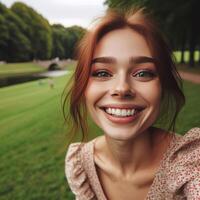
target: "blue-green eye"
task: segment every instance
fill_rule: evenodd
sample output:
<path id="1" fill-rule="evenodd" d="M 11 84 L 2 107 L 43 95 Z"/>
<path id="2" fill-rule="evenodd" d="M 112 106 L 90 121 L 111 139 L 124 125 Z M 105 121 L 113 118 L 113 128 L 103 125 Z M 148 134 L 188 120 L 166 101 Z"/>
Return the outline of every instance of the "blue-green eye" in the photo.
<path id="1" fill-rule="evenodd" d="M 145 71 L 141 71 L 137 73 L 136 76 L 137 77 L 151 77 L 155 75 L 151 72 Z"/>
<path id="2" fill-rule="evenodd" d="M 153 79 L 156 75 L 156 73 L 148 70 L 142 70 L 140 71 L 133 74 L 135 75 L 132 75 L 140 80 L 149 80 Z"/>
<path id="3" fill-rule="evenodd" d="M 92 73 L 92 76 L 95 77 L 111 77 L 111 74 L 108 72 L 104 70 L 100 70 L 102 71 L 96 71 Z"/>

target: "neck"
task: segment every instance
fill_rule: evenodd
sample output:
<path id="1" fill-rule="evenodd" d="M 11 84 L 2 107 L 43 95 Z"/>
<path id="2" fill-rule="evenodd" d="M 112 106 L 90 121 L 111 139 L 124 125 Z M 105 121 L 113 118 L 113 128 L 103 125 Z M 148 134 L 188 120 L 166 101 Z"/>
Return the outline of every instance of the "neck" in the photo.
<path id="1" fill-rule="evenodd" d="M 150 130 L 147 130 L 137 136 L 130 141 L 122 141 L 116 140 L 107 136 L 105 137 L 107 149 L 107 155 L 109 155 L 112 161 L 113 165 L 117 167 L 123 174 L 125 174 L 131 171 L 131 173 L 138 171 L 138 170 L 146 168 L 150 163 L 152 161 L 153 147 L 152 141 L 151 132 Z"/>

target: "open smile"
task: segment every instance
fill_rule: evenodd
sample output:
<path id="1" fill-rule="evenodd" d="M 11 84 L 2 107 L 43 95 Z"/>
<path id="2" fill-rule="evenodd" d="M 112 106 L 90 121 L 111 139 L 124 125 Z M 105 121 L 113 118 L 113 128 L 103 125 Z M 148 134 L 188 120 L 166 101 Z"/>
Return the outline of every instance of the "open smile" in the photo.
<path id="1" fill-rule="evenodd" d="M 133 122 L 139 115 L 139 113 L 145 108 L 141 107 L 138 107 L 134 106 L 134 108 L 129 106 L 129 108 L 122 108 L 114 106 L 106 106 L 101 108 L 105 113 L 107 118 L 111 121 L 115 123 L 119 123 L 121 124 Z"/>

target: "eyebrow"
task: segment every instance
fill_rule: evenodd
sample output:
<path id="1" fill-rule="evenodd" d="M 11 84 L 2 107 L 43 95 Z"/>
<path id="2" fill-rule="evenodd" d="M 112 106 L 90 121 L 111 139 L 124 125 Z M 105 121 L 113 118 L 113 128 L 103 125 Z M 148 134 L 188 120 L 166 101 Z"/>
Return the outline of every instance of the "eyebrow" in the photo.
<path id="1" fill-rule="evenodd" d="M 92 64 L 97 63 L 113 64 L 114 64 L 118 61 L 114 58 L 112 57 L 96 57 L 98 58 L 94 58 L 92 61 Z"/>
<path id="2" fill-rule="evenodd" d="M 157 62 L 155 58 L 151 57 L 143 56 L 138 56 L 136 57 L 130 57 L 129 60 L 129 64 L 137 64 L 148 63 L 152 63 L 156 64 L 156 62 Z M 113 64 L 116 64 L 117 63 L 117 59 L 113 57 L 96 57 L 98 58 L 94 58 L 91 63 L 93 64 L 96 63 Z"/>
<path id="3" fill-rule="evenodd" d="M 143 56 L 139 56 L 137 57 L 132 57 L 129 59 L 129 63 L 131 64 L 135 64 L 148 63 L 152 63 L 156 64 L 157 63 L 156 59 L 152 57 Z"/>

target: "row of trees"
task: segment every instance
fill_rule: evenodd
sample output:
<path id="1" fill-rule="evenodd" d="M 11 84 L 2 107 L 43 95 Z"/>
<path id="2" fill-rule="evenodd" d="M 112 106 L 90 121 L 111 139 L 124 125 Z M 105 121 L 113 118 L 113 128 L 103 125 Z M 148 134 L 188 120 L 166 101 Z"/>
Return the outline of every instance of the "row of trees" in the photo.
<path id="1" fill-rule="evenodd" d="M 182 53 L 181 62 L 184 63 L 184 54 L 185 50 L 189 50 L 190 54 L 190 66 L 194 66 L 194 51 L 200 49 L 200 25 L 199 27 L 200 14 L 199 10 L 200 6 L 200 1 L 198 0 L 139 0 L 128 0 L 124 1 L 118 0 L 106 0 L 105 3 L 109 8 L 113 8 L 121 10 L 126 10 L 134 6 L 140 6 L 148 8 L 152 11 L 157 18 L 160 23 L 162 29 L 168 36 L 171 42 L 172 46 L 174 50 L 180 50 Z"/>
<path id="2" fill-rule="evenodd" d="M 0 2 L 0 60 L 11 62 L 26 61 L 36 59 L 43 60 L 58 57 L 62 59 L 65 58 L 73 58 L 74 47 L 83 35 L 85 31 L 82 27 L 74 26 L 66 28 L 63 26 L 58 24 L 54 25 L 50 25 L 48 21 L 41 15 L 36 12 L 35 10 L 23 3 L 17 2 L 12 5 L 11 8 L 8 8 Z"/>

